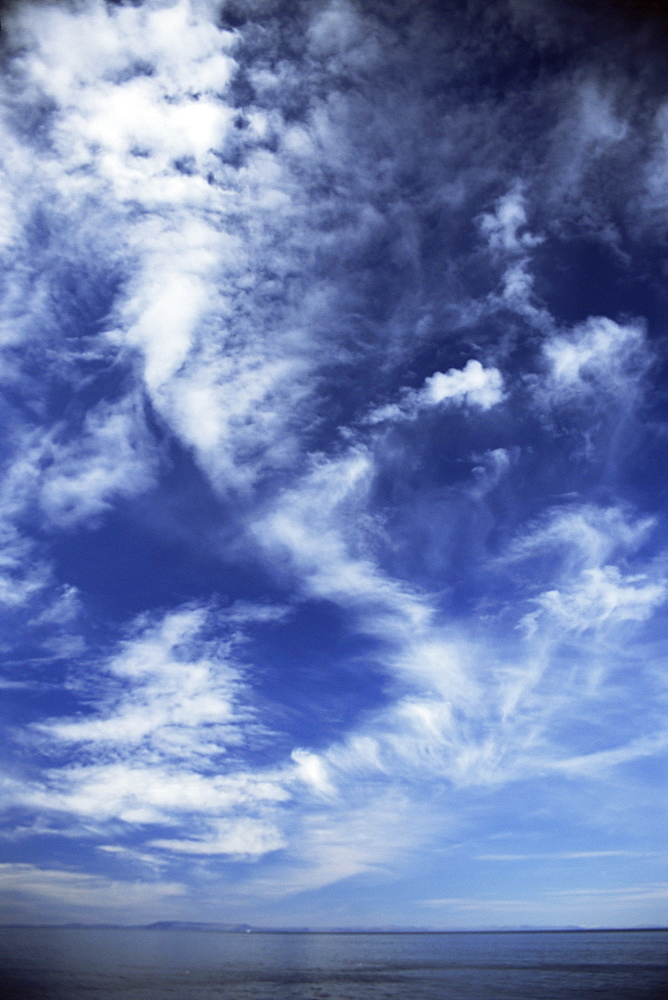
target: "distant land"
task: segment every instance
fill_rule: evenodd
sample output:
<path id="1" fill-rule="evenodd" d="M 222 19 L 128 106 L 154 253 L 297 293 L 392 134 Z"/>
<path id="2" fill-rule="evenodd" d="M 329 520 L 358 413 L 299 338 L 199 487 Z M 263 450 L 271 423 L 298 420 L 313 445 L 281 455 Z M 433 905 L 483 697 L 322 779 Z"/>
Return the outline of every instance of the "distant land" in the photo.
<path id="1" fill-rule="evenodd" d="M 546 926 L 525 925 L 515 926 L 490 926 L 482 928 L 450 928 L 390 926 L 357 927 L 359 926 L 314 928 L 306 926 L 270 927 L 218 922 L 159 921 L 145 924 L 93 923 L 26 924 L 22 923 L 0 924 L 0 928 L 49 929 L 143 930 L 213 932 L 219 933 L 296 934 L 428 934 L 553 933 L 577 932 L 582 933 L 610 933 L 648 931 L 667 931 L 668 927 L 655 925 L 624 927 L 584 927 L 576 925 Z"/>

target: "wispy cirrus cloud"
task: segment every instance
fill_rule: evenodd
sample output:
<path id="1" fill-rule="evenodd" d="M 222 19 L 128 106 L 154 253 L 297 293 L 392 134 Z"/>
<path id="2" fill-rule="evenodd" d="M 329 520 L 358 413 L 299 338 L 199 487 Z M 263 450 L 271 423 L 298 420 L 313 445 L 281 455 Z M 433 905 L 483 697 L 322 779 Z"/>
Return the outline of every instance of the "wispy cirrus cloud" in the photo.
<path id="1" fill-rule="evenodd" d="M 46 772 L 43 780 L 12 786 L 7 795 L 16 808 L 34 810 L 102 830 L 126 823 L 129 828 L 148 824 L 187 829 L 191 838 L 154 838 L 148 845 L 188 853 L 250 855 L 276 849 L 283 842 L 271 817 L 272 809 L 291 798 L 280 770 L 245 768 L 238 759 L 238 749 L 265 737 L 249 701 L 245 679 L 233 652 L 242 622 L 268 616 L 232 608 L 227 641 L 212 634 L 212 610 L 201 607 L 187 607 L 169 613 L 160 620 L 140 621 L 110 661 L 98 669 L 98 682 L 107 674 L 103 698 L 92 696 L 86 717 L 53 719 L 34 727 L 44 747 L 68 748 L 69 763 Z M 211 828 L 217 830 L 215 838 L 206 839 Z"/>
<path id="2" fill-rule="evenodd" d="M 115 702 L 92 718 L 44 723 L 41 730 L 56 740 L 93 747 L 102 746 L 133 748 L 136 761 L 143 751 L 150 755 L 184 754 L 222 753 L 241 738 L 239 722 L 245 717 L 238 704 L 241 688 L 241 679 L 237 671 L 214 653 L 212 658 L 202 655 L 188 656 L 186 651 L 197 646 L 197 634 L 205 626 L 206 612 L 201 607 L 171 613 L 155 625 L 145 626 L 107 666 L 107 673 L 121 688 Z M 197 746 L 203 735 L 207 741 L 203 747 Z"/>
<path id="3" fill-rule="evenodd" d="M 665 581 L 653 582 L 643 575 L 622 575 L 617 567 L 606 566 L 599 569 L 584 570 L 579 578 L 566 591 L 554 590 L 546 591 L 536 599 L 542 610 L 565 628 L 580 631 L 597 628 L 604 624 L 627 621 L 642 621 L 650 617 L 656 608 L 666 600 Z M 536 620 L 530 615 L 530 619 L 533 625 Z"/>
<path id="4" fill-rule="evenodd" d="M 592 859 L 622 857 L 645 857 L 647 852 L 638 852 L 623 850 L 603 850 L 601 851 L 565 851 L 539 854 L 480 854 L 476 856 L 476 860 L 491 861 L 498 861 L 555 860 L 560 861 L 581 860 L 586 861 Z"/>

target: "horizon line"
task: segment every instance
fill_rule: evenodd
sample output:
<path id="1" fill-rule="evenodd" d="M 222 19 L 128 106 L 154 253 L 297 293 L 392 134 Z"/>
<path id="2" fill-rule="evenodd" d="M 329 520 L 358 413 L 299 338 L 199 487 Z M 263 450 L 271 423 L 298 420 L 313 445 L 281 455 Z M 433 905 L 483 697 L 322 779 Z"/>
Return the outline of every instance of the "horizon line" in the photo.
<path id="1" fill-rule="evenodd" d="M 13 922 L 0 924 L 0 930 L 4 929 L 141 930 L 151 930 L 198 931 L 215 933 L 246 934 L 250 933 L 263 934 L 342 934 L 504 934 L 533 933 L 612 933 L 635 932 L 668 932 L 668 925 L 598 926 L 561 925 L 553 926 L 491 926 L 475 928 L 466 927 L 452 928 L 418 927 L 365 927 L 361 926 L 341 927 L 306 927 L 294 926 L 278 927 L 256 926 L 245 924 L 228 924 L 224 922 L 166 921 L 154 921 L 149 923 L 127 924 L 107 922 L 86 923 L 80 922 L 38 923 Z"/>

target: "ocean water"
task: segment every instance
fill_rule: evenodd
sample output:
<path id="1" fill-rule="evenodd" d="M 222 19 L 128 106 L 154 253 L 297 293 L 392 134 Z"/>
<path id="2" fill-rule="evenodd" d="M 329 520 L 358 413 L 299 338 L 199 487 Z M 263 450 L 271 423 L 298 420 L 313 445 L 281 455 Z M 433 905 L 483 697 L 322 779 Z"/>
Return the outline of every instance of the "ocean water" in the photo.
<path id="1" fill-rule="evenodd" d="M 371 934 L 229 933 L 210 931 L 0 927 L 0 1000 L 595 1000 L 668 1000 L 668 931 Z"/>

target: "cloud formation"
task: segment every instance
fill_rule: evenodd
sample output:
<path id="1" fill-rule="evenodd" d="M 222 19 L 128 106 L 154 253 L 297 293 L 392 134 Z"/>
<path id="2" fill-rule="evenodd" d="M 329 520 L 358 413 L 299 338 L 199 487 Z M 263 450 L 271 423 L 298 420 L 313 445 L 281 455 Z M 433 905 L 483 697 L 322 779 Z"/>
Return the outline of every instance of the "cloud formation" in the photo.
<path id="1" fill-rule="evenodd" d="M 666 125 L 659 56 L 647 36 L 564 3 L 425 4 L 183 0 L 62 4 L 14 0 L 2 18 L 1 297 L 0 597 L 8 726 L 2 736 L 8 919 L 118 911 L 123 886 L 136 913 L 215 914 L 301 924 L 299 905 L 321 926 L 337 904 L 345 922 L 421 923 L 426 902 L 452 924 L 479 907 L 491 919 L 550 920 L 531 890 L 532 859 L 605 859 L 652 885 L 663 817 L 655 774 L 665 754 L 663 655 L 666 580 L 663 250 Z M 523 866 L 516 897 L 499 879 L 482 898 L 474 865 L 513 857 Z M 582 887 L 556 881 L 545 895 L 559 920 Z M 633 794 L 647 803 L 647 829 L 632 829 Z M 621 889 L 601 919 L 627 913 Z M 581 911 L 596 912 L 594 890 Z"/>

